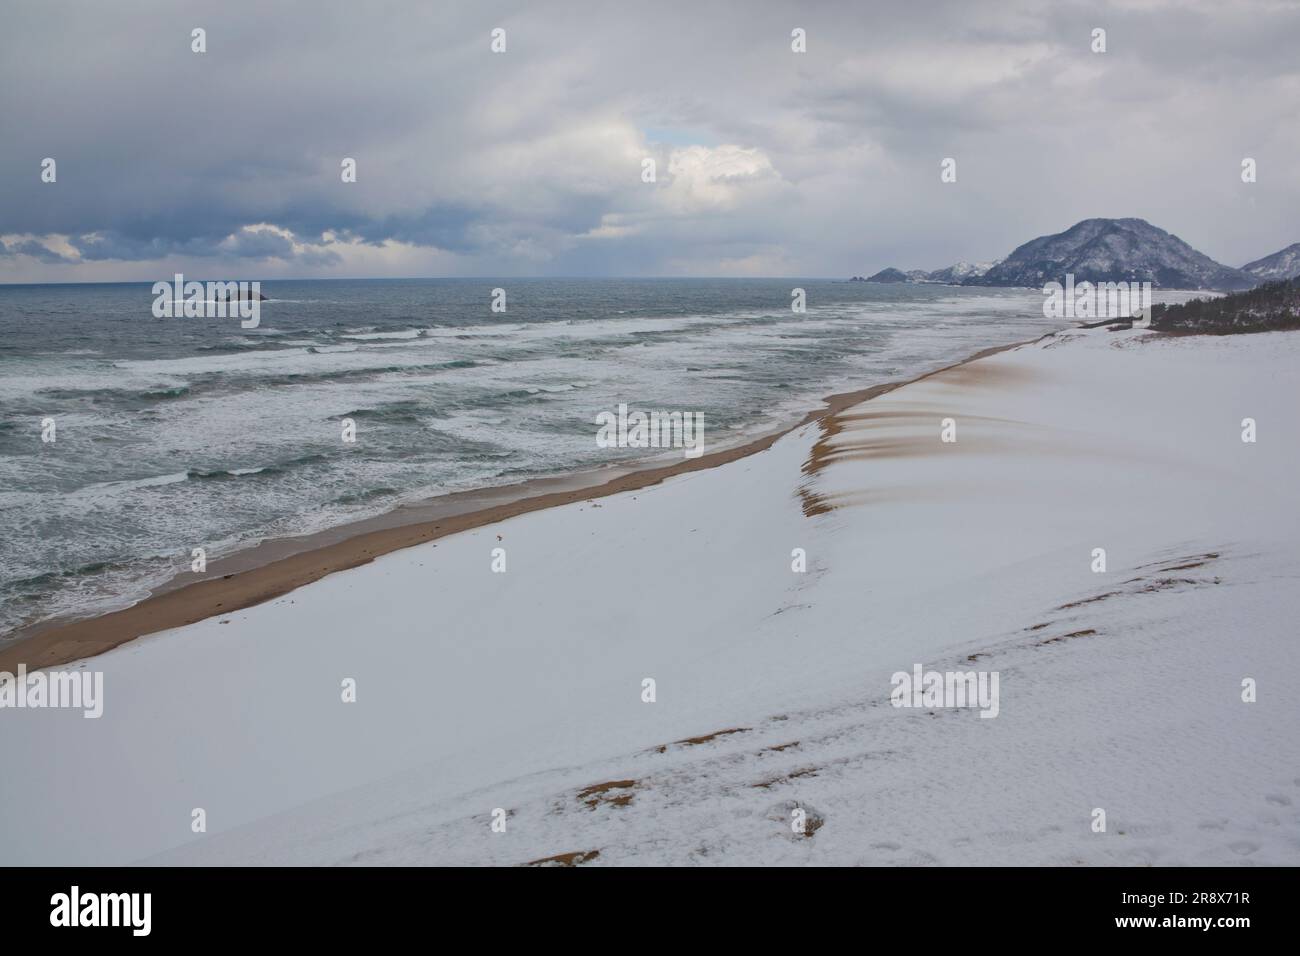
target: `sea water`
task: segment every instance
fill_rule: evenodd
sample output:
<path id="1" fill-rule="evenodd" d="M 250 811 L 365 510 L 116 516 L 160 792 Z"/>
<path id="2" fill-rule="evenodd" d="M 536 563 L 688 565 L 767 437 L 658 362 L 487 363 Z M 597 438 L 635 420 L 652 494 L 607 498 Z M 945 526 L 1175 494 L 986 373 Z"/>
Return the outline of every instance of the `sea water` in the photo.
<path id="1" fill-rule="evenodd" d="M 371 516 L 438 494 L 591 468 L 648 452 L 599 444 L 597 415 L 628 407 L 694 413 L 706 421 L 709 451 L 790 422 L 830 394 L 913 376 L 987 347 L 1022 340 L 1070 323 L 1045 319 L 1038 291 L 782 279 L 442 279 L 262 281 L 261 322 L 247 330 L 236 319 L 154 318 L 150 283 L 0 286 L 0 642 L 15 628 L 59 615 L 89 613 L 127 605 L 190 565 L 193 548 L 203 547 L 209 561 L 269 538 L 297 535 Z M 794 288 L 805 289 L 806 312 L 791 310 Z M 355 424 L 356 442 L 341 440 L 346 419 Z"/>

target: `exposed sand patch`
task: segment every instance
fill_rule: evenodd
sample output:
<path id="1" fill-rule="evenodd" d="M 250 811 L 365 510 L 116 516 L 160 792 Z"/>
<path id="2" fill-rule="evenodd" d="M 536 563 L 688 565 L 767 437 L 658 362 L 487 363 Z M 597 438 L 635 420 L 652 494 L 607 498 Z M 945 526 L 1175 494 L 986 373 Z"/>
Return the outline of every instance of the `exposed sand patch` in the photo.
<path id="1" fill-rule="evenodd" d="M 523 866 L 540 867 L 550 866 L 567 867 L 574 867 L 592 861 L 600 856 L 600 850 L 590 850 L 588 851 L 574 851 L 529 861 Z"/>
<path id="2" fill-rule="evenodd" d="M 681 746 L 685 747 L 701 745 L 726 736 L 749 732 L 753 729 L 746 726 L 721 730 L 708 734 L 674 741 L 670 744 L 665 744 L 655 748 L 655 752 L 662 753 L 666 752 L 669 746 Z"/>
<path id="3" fill-rule="evenodd" d="M 578 792 L 577 799 L 593 810 L 603 804 L 619 807 L 625 807 L 631 803 L 635 794 L 631 792 L 619 792 L 637 787 L 637 780 L 628 779 L 610 781 L 588 787 Z"/>

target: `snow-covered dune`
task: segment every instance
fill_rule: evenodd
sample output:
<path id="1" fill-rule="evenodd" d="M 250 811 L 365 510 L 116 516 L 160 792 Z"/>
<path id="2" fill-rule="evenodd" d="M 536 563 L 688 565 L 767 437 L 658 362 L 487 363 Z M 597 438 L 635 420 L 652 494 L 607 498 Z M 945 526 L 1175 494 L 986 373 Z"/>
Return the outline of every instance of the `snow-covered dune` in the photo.
<path id="1" fill-rule="evenodd" d="M 1182 338 L 1097 330 L 1065 333 L 940 373 L 798 430 L 758 455 L 630 493 L 535 513 L 389 555 L 263 605 L 132 643 L 83 665 L 105 671 L 105 716 L 93 722 L 69 711 L 11 711 L 1 719 L 0 862 L 189 862 L 518 864 L 553 857 L 586 865 L 633 863 L 1300 863 L 1300 705 L 1287 683 L 1299 668 L 1300 538 L 1294 495 L 1300 440 L 1295 414 L 1300 335 Z M 891 674 L 922 669 L 998 672 L 999 710 L 891 707 Z M 191 833 L 192 809 L 205 809 L 209 834 Z M 505 548 L 507 572 L 492 572 L 492 548 Z M 1242 419 L 1255 419 L 1259 440 L 1242 442 Z M 343 679 L 356 680 L 356 703 L 340 700 Z M 1242 701 L 1245 678 L 1258 681 L 1258 701 Z M 504 833 L 492 828 L 494 809 L 506 810 Z"/>

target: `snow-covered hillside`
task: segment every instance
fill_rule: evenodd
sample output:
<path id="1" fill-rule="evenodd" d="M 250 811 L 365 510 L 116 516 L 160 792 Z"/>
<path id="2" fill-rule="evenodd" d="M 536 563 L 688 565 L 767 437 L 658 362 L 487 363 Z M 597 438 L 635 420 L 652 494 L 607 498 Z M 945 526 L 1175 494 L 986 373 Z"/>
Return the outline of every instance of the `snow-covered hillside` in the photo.
<path id="1" fill-rule="evenodd" d="M 1258 281 L 1250 274 L 1218 263 L 1177 237 L 1139 218 L 1106 219 L 1095 218 L 1083 220 L 1061 233 L 1036 238 L 1019 246 L 1002 261 L 982 274 L 965 279 L 963 284 L 1038 287 L 1049 281 L 1063 282 L 1069 273 L 1078 281 L 1150 281 L 1155 288 L 1228 291 L 1250 288 Z"/>
<path id="2" fill-rule="evenodd" d="M 1300 243 L 1295 243 L 1273 254 L 1251 262 L 1242 267 L 1243 271 L 1247 272 L 1257 277 L 1262 281 L 1272 281 L 1295 278 L 1300 275 Z"/>

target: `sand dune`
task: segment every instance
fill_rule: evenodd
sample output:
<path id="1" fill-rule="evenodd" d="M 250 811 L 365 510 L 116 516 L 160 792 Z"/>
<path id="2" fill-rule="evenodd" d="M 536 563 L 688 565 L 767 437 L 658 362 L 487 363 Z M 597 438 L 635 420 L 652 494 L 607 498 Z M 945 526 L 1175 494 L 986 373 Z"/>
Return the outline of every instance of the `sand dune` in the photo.
<path id="1" fill-rule="evenodd" d="M 1300 705 L 1280 682 L 1300 661 L 1293 635 L 1300 542 L 1291 486 L 1300 454 L 1300 427 L 1291 416 L 1300 339 L 1281 333 L 1210 340 L 1094 330 L 1057 336 L 914 382 L 800 427 L 757 454 L 606 498 L 537 511 L 385 555 L 259 605 L 126 644 L 85 664 L 105 671 L 105 711 L 92 734 L 67 712 L 16 712 L 0 725 L 0 746 L 22 773 L 0 776 L 0 858 L 15 862 L 128 861 L 296 863 L 1054 863 L 1300 863 L 1296 726 Z M 970 709 L 891 708 L 891 674 L 924 668 L 998 671 L 1002 695 L 996 720 Z M 190 833 L 191 808 L 207 810 L 209 834 Z M 1258 443 L 1240 441 L 1243 417 L 1259 421 Z M 1259 680 L 1259 701 L 1241 702 L 1242 678 Z M 340 702 L 340 680 L 357 680 L 357 703 Z M 507 551 L 507 573 L 492 573 L 490 550 Z M 509 811 L 504 834 L 490 828 L 494 808 Z M 1107 832 L 1091 832 L 1094 809 L 1107 810 Z M 957 442 L 940 441 L 944 418 L 955 420 Z M 643 679 L 655 679 L 656 702 L 642 702 Z M 1094 573 L 1094 548 L 1106 549 L 1107 571 Z M 806 553 L 807 571 L 792 571 L 795 548 Z M 802 835 L 788 825 L 797 810 L 807 819 Z"/>

